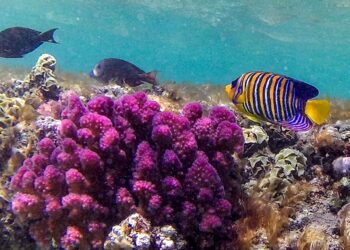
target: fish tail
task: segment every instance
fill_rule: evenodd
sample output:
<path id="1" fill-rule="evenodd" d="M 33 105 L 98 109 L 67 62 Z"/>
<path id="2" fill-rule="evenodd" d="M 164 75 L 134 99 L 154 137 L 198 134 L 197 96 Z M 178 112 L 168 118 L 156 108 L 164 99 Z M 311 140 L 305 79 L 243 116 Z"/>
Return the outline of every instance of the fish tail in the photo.
<path id="1" fill-rule="evenodd" d="M 41 39 L 41 41 L 55 43 L 57 43 L 54 39 L 53 35 L 56 30 L 58 29 L 56 28 L 49 30 L 45 32 L 43 32 L 39 35 Z"/>
<path id="2" fill-rule="evenodd" d="M 154 85 L 158 84 L 156 77 L 158 72 L 158 71 L 155 70 L 144 74 L 142 74 L 142 76 L 145 82 L 146 82 L 150 83 Z"/>
<path id="3" fill-rule="evenodd" d="M 306 102 L 305 113 L 308 117 L 310 119 L 315 123 L 319 125 L 323 123 L 327 120 L 328 117 L 330 112 L 330 102 L 327 100 L 323 100 L 311 99 L 313 100 L 309 100 Z"/>

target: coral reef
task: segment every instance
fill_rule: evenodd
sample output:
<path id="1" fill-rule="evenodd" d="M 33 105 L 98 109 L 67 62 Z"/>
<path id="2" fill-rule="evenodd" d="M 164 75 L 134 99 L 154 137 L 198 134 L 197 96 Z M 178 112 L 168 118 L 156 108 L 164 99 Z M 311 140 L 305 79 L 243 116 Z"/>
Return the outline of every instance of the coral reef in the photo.
<path id="1" fill-rule="evenodd" d="M 240 205 L 240 196 L 239 181 L 232 156 L 233 152 L 242 153 L 244 140 L 242 131 L 236 123 L 235 115 L 225 107 L 213 107 L 206 118 L 202 114 L 202 106 L 196 103 L 185 105 L 182 116 L 171 112 L 162 112 L 157 102 L 148 100 L 144 93 L 138 92 L 132 95 L 127 95 L 115 100 L 105 96 L 99 96 L 89 101 L 85 107 L 77 96 L 70 95 L 61 115 L 61 123 L 59 127 L 59 139 L 55 142 L 49 138 L 42 139 L 38 144 L 38 152 L 30 158 L 26 159 L 11 180 L 11 189 L 16 192 L 11 205 L 13 211 L 22 223 L 29 223 L 31 234 L 40 246 L 47 247 L 53 243 L 66 249 L 76 249 L 101 248 L 108 228 L 117 221 L 124 218 L 134 211 L 138 210 L 155 225 L 173 224 L 177 229 L 193 247 L 205 249 L 219 248 L 233 241 L 232 221 L 239 215 Z"/>
<path id="2" fill-rule="evenodd" d="M 168 249 L 292 249 L 329 249 L 336 250 L 350 248 L 349 232 L 349 191 L 350 121 L 335 121 L 341 116 L 348 115 L 347 102 L 337 104 L 342 109 L 332 110 L 332 122 L 305 133 L 297 133 L 269 124 L 256 124 L 222 106 L 213 108 L 212 105 L 230 105 L 221 86 L 163 83 L 164 90 L 154 93 L 145 85 L 138 88 L 147 91 L 147 97 L 136 89 L 110 85 L 99 86 L 85 76 L 70 75 L 60 72 L 65 81 L 59 83 L 54 73 L 56 60 L 45 54 L 24 81 L 11 80 L 0 85 L 0 113 L 0 159 L 2 172 L 0 182 L 0 215 L 1 247 L 8 249 L 35 249 L 35 242 L 43 247 L 74 249 L 86 249 L 107 247 L 129 249 L 135 248 Z M 21 166 L 12 179 L 13 198 L 7 190 L 8 177 Z M 7 205 L 12 200 L 11 207 L 15 215 L 9 213 Z M 245 141 L 244 148 L 242 132 L 236 123 L 242 127 Z M 75 91 L 60 92 L 66 87 Z M 194 100 L 200 103 L 184 104 Z M 35 240 L 26 235 L 27 230 Z M 42 140 L 37 145 L 37 136 Z"/>
<path id="3" fill-rule="evenodd" d="M 241 174 L 243 178 L 246 213 L 234 224 L 238 233 L 237 249 L 343 249 L 339 234 L 335 212 L 339 210 L 350 198 L 348 194 L 350 187 L 348 177 L 349 137 L 347 124 L 343 122 L 338 122 L 332 125 L 325 125 L 320 128 L 316 128 L 307 133 L 296 134 L 287 130 L 275 128 L 267 125 L 260 127 L 258 131 L 265 130 L 269 139 L 261 144 L 258 143 L 257 136 L 251 133 L 253 126 L 248 122 L 242 130 L 251 132 L 246 136 L 246 144 L 244 155 L 247 158 L 240 161 Z"/>

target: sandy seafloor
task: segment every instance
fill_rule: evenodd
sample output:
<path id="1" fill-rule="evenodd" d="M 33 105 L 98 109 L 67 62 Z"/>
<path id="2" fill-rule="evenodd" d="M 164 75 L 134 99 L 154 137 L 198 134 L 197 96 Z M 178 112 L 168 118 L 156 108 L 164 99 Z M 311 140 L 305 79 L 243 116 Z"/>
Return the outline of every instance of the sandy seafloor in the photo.
<path id="1" fill-rule="evenodd" d="M 242 217 L 233 225 L 237 228 L 238 238 L 235 246 L 240 249 L 350 249 L 350 209 L 346 206 L 350 197 L 350 166 L 348 162 L 340 160 L 350 158 L 350 101 L 332 100 L 331 115 L 326 125 L 313 128 L 310 132 L 297 134 L 266 123 L 255 124 L 245 119 L 236 111 L 239 125 L 243 127 L 246 141 L 244 154 L 236 158 L 237 167 L 242 179 L 243 198 L 245 210 Z M 8 189 L 8 180 L 26 157 L 32 155 L 35 150 L 38 134 L 34 125 L 39 116 L 35 114 L 31 116 L 28 112 L 19 111 L 11 114 L 13 121 L 9 123 L 0 122 L 1 177 L 0 198 L 0 249 L 36 249 L 35 243 L 29 235 L 27 226 L 20 223 L 12 213 L 9 204 L 13 194 Z M 145 89 L 149 94 L 149 98 L 158 101 L 163 109 L 178 112 L 185 103 L 198 100 L 206 109 L 214 105 L 225 105 L 231 109 L 235 109 L 224 93 L 224 87 L 207 84 L 195 85 L 166 82 L 160 85 L 166 90 L 161 94 L 153 93 L 150 86 L 145 85 L 135 88 L 120 88 L 114 84 L 104 86 L 83 75 L 67 74 L 59 71 L 54 74 L 58 83 L 62 87 L 75 91 L 87 100 L 96 94 L 107 93 L 113 97 L 113 93 L 127 93 Z M 15 79 L 24 79 L 30 70 L 16 70 L 4 67 L 0 72 L 0 82 L 2 91 L 8 90 Z M 277 163 L 276 154 L 286 148 L 293 150 L 291 154 L 284 159 L 289 168 Z M 3 105 L 5 99 L 10 97 L 3 94 L 0 98 Z M 340 159 L 336 169 L 333 164 L 335 159 Z M 7 114 L 2 105 L 1 117 Z M 294 160 L 287 159 L 290 155 Z"/>

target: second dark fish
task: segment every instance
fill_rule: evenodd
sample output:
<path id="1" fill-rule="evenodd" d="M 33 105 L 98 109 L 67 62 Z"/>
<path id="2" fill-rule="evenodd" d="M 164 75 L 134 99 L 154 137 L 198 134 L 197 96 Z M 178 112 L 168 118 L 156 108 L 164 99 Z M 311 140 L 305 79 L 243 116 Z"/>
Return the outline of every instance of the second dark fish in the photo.
<path id="1" fill-rule="evenodd" d="M 58 43 L 54 40 L 53 35 L 56 29 L 52 29 L 44 32 L 37 31 L 29 28 L 19 27 L 9 28 L 4 30 L 0 32 L 0 57 L 9 58 L 20 58 L 24 55 L 34 50 L 40 46 L 43 42 Z"/>
<path id="2" fill-rule="evenodd" d="M 119 83 L 124 83 L 130 86 L 134 87 L 142 84 L 146 82 L 153 85 L 157 84 L 156 75 L 154 71 L 147 73 L 133 64 L 128 62 L 121 59 L 113 58 L 108 58 L 102 60 L 96 64 L 92 71 L 90 72 L 90 76 L 104 83 L 107 83 L 113 81 Z"/>

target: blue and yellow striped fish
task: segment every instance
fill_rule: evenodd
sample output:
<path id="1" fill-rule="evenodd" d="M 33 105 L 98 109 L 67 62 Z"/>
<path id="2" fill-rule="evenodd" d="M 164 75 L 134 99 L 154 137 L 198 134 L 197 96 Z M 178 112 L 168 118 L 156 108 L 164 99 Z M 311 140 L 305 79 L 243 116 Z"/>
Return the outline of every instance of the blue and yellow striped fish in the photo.
<path id="1" fill-rule="evenodd" d="M 313 123 L 317 124 L 321 124 L 325 122 L 329 115 L 330 109 L 330 104 L 328 100 L 310 100 L 318 95 L 318 89 L 304 82 L 285 76 L 277 74 L 265 72 L 248 72 L 243 75 L 226 86 L 226 92 L 228 96 L 240 111 L 248 118 L 256 122 L 262 120 L 281 125 L 295 131 L 304 131 L 308 130 L 312 127 Z"/>

